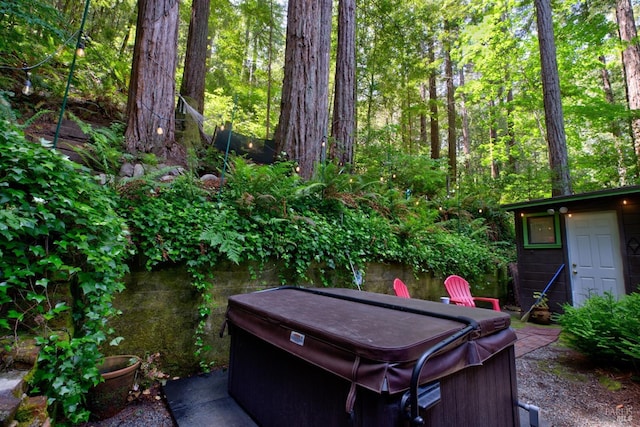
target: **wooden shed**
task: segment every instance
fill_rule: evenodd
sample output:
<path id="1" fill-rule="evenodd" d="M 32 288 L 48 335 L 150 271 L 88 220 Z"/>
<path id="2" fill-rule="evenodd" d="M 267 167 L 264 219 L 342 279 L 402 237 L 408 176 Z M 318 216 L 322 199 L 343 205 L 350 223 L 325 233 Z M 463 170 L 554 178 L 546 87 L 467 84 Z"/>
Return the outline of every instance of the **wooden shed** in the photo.
<path id="1" fill-rule="evenodd" d="M 561 304 L 568 303 L 579 307 L 591 294 L 609 292 L 617 296 L 637 291 L 640 284 L 640 186 L 629 186 L 619 188 L 504 205 L 505 210 L 514 212 L 517 247 L 517 260 L 518 272 L 514 290 L 523 309 L 528 309 L 534 302 L 533 293 L 544 289 L 561 265 L 566 265 L 548 290 L 549 306 L 553 312 L 562 312 Z"/>

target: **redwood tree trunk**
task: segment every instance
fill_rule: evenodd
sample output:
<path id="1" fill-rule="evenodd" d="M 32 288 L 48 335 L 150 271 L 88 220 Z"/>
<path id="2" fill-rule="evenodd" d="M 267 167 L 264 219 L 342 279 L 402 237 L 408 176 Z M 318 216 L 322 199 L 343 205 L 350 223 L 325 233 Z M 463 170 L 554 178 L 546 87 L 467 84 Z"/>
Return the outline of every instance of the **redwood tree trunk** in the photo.
<path id="1" fill-rule="evenodd" d="M 555 45 L 550 0 L 535 0 L 539 46 L 541 62 L 541 71 L 546 128 L 550 167 L 552 175 L 552 195 L 555 196 L 572 194 L 571 186 L 562 107 Z"/>
<path id="2" fill-rule="evenodd" d="M 331 0 L 290 0 L 288 8 L 285 59 L 280 118 L 275 135 L 276 145 L 278 154 L 284 152 L 288 158 L 297 162 L 300 175 L 304 178 L 309 178 L 313 175 L 315 163 L 319 161 L 326 133 L 328 110 L 328 91 L 329 51 L 331 23 Z"/>
<path id="3" fill-rule="evenodd" d="M 488 107 L 489 115 L 490 118 L 489 121 L 490 126 L 489 133 L 490 157 L 490 174 L 492 179 L 494 180 L 498 178 L 499 172 L 498 163 L 496 159 L 495 153 L 496 145 L 498 138 L 497 121 L 496 114 L 497 116 L 495 101 L 490 99 Z"/>
<path id="4" fill-rule="evenodd" d="M 429 43 L 428 50 L 430 70 L 429 75 L 429 98 L 430 120 L 430 132 L 431 154 L 431 159 L 440 159 L 439 121 L 438 114 L 436 70 L 432 67 L 435 62 L 435 47 L 433 38 L 430 38 Z"/>
<path id="5" fill-rule="evenodd" d="M 202 115 L 204 111 L 204 99 L 208 38 L 208 23 L 210 12 L 210 0 L 193 0 L 191 18 L 188 33 L 187 44 L 184 67 L 183 78 L 180 90 L 181 95 L 185 98 L 193 101 L 193 107 Z"/>
<path id="6" fill-rule="evenodd" d="M 456 116 L 454 96 L 453 65 L 450 52 L 452 35 L 449 23 L 445 22 L 444 26 L 447 39 L 445 45 L 444 54 L 445 72 L 446 84 L 448 131 L 448 139 L 447 137 L 448 146 L 449 168 L 450 172 L 451 182 L 455 183 L 457 179 L 457 153 L 456 130 Z"/>
<path id="7" fill-rule="evenodd" d="M 185 160 L 185 153 L 175 142 L 175 72 L 177 64 L 178 14 L 178 0 L 139 0 L 137 26 L 127 108 L 128 123 L 125 134 L 127 150 L 130 154 L 152 153 L 163 159 L 168 159 L 182 164 Z"/>
<path id="8" fill-rule="evenodd" d="M 420 146 L 426 146 L 428 136 L 427 125 L 427 119 L 426 108 L 428 104 L 428 100 L 427 96 L 428 90 L 426 83 L 420 83 L 420 95 L 421 101 L 424 107 L 424 108 L 420 113 Z"/>
<path id="9" fill-rule="evenodd" d="M 326 159 L 329 128 L 329 79 L 330 61 L 332 18 L 332 12 L 333 0 L 316 0 L 320 8 L 319 37 L 319 43 L 317 52 L 318 62 L 316 69 L 316 79 L 317 83 L 316 92 L 316 115 L 317 119 L 316 124 L 316 133 L 321 136 L 321 143 L 320 154 L 322 162 Z M 309 177 L 313 174 L 313 163 L 311 174 L 302 176 Z"/>
<path id="10" fill-rule="evenodd" d="M 622 53 L 622 59 L 625 76 L 629 109 L 632 111 L 631 127 L 637 168 L 640 172 L 640 111 L 640 70 L 640 47 L 637 41 L 637 34 L 631 1 L 629 0 L 618 0 L 616 3 L 616 17 L 618 22 L 619 34 L 620 39 L 625 47 Z"/>
<path id="11" fill-rule="evenodd" d="M 466 107 L 466 98 L 464 94 L 463 94 L 460 100 L 460 113 L 462 120 L 461 132 L 462 134 L 462 148 L 463 154 L 465 158 L 465 162 L 464 166 L 467 171 L 470 171 L 471 164 L 470 160 L 471 146 L 470 127 L 468 111 Z M 464 66 L 459 71 L 459 83 L 462 88 L 465 84 L 465 79 Z"/>
<path id="12" fill-rule="evenodd" d="M 265 138 L 269 140 L 271 133 L 271 112 L 272 72 L 274 27 L 273 0 L 270 0 L 269 4 L 270 6 L 269 32 L 268 43 L 267 83 L 267 96 L 265 132 Z"/>
<path id="13" fill-rule="evenodd" d="M 355 82 L 355 62 L 356 56 L 355 41 L 356 29 L 355 25 L 356 9 L 355 0 L 340 0 L 338 10 L 338 40 L 336 64 L 334 104 L 331 135 L 335 141 L 335 151 L 331 153 L 333 158 L 337 159 L 340 164 L 352 164 L 355 127 L 355 103 L 356 99 Z"/>

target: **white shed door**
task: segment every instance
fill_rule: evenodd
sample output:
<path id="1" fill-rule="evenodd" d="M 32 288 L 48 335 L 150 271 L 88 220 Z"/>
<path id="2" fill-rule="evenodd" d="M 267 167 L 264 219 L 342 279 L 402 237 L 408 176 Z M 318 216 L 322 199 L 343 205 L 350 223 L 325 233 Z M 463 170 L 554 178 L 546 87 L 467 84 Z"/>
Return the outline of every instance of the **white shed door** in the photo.
<path id="1" fill-rule="evenodd" d="M 624 279 L 622 267 L 617 216 L 615 211 L 603 211 L 605 212 L 571 214 L 566 216 L 568 249 L 573 300 L 574 306 L 580 306 L 592 294 L 596 293 L 601 295 L 605 292 L 610 292 L 617 298 L 625 293 Z"/>

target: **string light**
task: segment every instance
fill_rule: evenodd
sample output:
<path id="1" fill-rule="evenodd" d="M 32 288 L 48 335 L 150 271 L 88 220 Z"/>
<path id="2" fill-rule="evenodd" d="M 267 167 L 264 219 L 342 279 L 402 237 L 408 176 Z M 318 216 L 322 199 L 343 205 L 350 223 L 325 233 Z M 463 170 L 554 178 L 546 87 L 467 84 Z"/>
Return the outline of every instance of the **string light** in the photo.
<path id="1" fill-rule="evenodd" d="M 81 58 L 85 56 L 85 36 L 81 33 L 77 44 L 76 53 L 76 55 Z"/>
<path id="2" fill-rule="evenodd" d="M 31 81 L 31 74 L 30 70 L 32 70 L 41 66 L 48 62 L 55 56 L 60 53 L 65 46 L 73 39 L 78 35 L 78 32 L 75 32 L 59 46 L 58 46 L 54 52 L 48 55 L 43 59 L 33 65 L 29 65 L 25 62 L 23 62 L 22 67 L 17 67 L 4 65 L 0 65 L 0 69 L 8 70 L 25 71 L 26 73 L 26 79 L 22 89 L 22 93 L 26 96 L 33 94 L 34 90 L 33 85 Z"/>
<path id="3" fill-rule="evenodd" d="M 22 93 L 26 96 L 27 96 L 31 95 L 34 91 L 33 85 L 32 84 L 30 80 L 30 76 L 31 74 L 28 70 L 26 73 L 26 79 L 24 85 L 22 89 Z"/>
<path id="4" fill-rule="evenodd" d="M 159 126 L 156 131 L 158 135 L 163 135 L 164 131 L 162 127 Z"/>

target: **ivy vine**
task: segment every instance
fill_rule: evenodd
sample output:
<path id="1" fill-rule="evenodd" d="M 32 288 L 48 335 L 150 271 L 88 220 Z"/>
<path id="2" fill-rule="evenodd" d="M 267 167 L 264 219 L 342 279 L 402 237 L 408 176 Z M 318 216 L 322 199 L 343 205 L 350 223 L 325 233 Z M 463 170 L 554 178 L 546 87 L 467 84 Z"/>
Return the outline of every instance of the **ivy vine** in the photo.
<path id="1" fill-rule="evenodd" d="M 127 271 L 125 260 L 128 255 L 126 226 L 115 211 L 114 194 L 107 188 L 98 185 L 87 171 L 50 148 L 27 141 L 18 127 L 7 120 L 1 120 L 0 129 L 0 331 L 11 331 L 17 338 L 25 330 L 36 335 L 40 351 L 35 374 L 32 381 L 33 392 L 42 392 L 48 396 L 50 405 L 56 415 L 74 424 L 86 420 L 89 412 L 85 405 L 88 390 L 102 380 L 96 366 L 102 357 L 100 350 L 110 332 L 107 321 L 117 313 L 111 303 L 112 296 L 123 289 L 122 277 Z"/>

